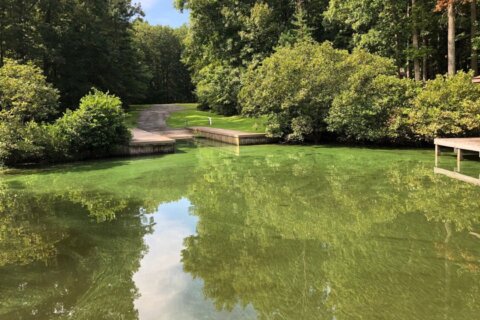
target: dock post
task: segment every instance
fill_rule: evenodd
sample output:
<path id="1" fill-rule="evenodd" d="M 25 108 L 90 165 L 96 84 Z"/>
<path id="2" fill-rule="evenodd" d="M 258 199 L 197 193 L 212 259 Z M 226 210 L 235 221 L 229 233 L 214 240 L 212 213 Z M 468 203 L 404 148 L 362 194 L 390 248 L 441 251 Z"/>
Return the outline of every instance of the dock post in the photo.
<path id="1" fill-rule="evenodd" d="M 463 159 L 463 150 L 459 148 L 457 150 L 457 172 L 460 172 L 461 170 L 461 162 Z"/>
<path id="2" fill-rule="evenodd" d="M 438 167 L 438 160 L 440 159 L 438 159 L 441 154 L 440 147 L 438 144 L 435 144 L 435 167 Z M 479 155 L 480 157 L 480 154 Z"/>

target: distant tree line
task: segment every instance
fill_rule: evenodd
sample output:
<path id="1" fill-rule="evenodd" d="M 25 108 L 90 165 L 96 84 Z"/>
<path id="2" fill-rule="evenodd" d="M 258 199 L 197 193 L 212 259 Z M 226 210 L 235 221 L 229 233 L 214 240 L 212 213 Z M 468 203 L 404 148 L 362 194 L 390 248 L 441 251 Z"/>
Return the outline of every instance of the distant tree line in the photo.
<path id="1" fill-rule="evenodd" d="M 166 27 L 152 27 L 140 21 L 143 14 L 140 6 L 129 0 L 81 0 L 0 0 L 0 67 L 7 57 L 22 62 L 32 61 L 42 69 L 48 80 L 55 88 L 59 89 L 61 105 L 65 108 L 77 105 L 80 99 L 94 87 L 119 96 L 124 103 L 188 101 L 192 99 L 192 87 L 188 73 L 179 59 L 183 50 L 182 39 L 186 30 L 176 30 Z"/>

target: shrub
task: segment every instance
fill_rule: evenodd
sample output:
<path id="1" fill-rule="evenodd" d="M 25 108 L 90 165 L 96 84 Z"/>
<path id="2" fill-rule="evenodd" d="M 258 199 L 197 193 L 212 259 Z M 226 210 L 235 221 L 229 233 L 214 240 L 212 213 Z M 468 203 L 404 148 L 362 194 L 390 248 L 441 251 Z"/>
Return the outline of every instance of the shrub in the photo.
<path id="1" fill-rule="evenodd" d="M 238 114 L 239 110 L 238 109 L 237 97 L 240 86 L 241 71 L 240 69 L 218 63 L 213 63 L 200 70 L 198 75 L 194 78 L 201 80 L 196 81 L 196 93 L 201 106 L 204 110 L 206 106 L 215 112 L 222 115 L 231 115 Z"/>
<path id="2" fill-rule="evenodd" d="M 21 163 L 36 162 L 40 162 L 45 159 L 46 150 L 49 144 L 49 138 L 48 133 L 43 126 L 31 121 L 23 123 L 18 119 L 10 119 L 10 121 L 4 121 L 0 122 L 0 164 L 5 165 L 11 165 Z"/>
<path id="3" fill-rule="evenodd" d="M 242 109 L 242 113 L 246 115 L 268 115 L 269 119 L 267 133 L 271 136 L 281 137 L 291 141 L 302 141 L 306 138 L 317 138 L 326 128 L 325 119 L 328 113 L 334 96 L 339 93 L 344 84 L 344 80 L 348 70 L 345 60 L 348 54 L 346 51 L 335 50 L 329 42 L 319 45 L 309 41 L 302 41 L 294 45 L 280 48 L 257 68 L 249 68 L 242 82 L 243 86 L 239 94 L 239 99 Z"/>
<path id="4" fill-rule="evenodd" d="M 363 52 L 355 52 L 349 59 L 351 64 L 356 66 L 347 81 L 348 88 L 335 97 L 327 121 L 329 130 L 335 133 L 345 140 L 376 142 L 394 141 L 398 142 L 408 140 L 411 136 L 405 113 L 410 110 L 413 99 L 417 93 L 418 87 L 413 80 L 401 79 L 394 75 L 395 69 L 392 61 L 380 57 L 367 54 Z"/>
<path id="5" fill-rule="evenodd" d="M 42 121 L 51 120 L 53 116 L 57 113 L 59 93 L 48 83 L 40 68 L 36 67 L 33 63 L 20 64 L 12 60 L 7 59 L 4 64 L 0 69 L 0 114 L 4 120 L 13 117 L 22 122 L 32 121 Z"/>
<path id="6" fill-rule="evenodd" d="M 438 76 L 434 79 L 427 82 L 423 91 L 419 93 L 414 102 L 414 107 L 409 115 L 409 120 L 416 135 L 421 139 L 428 141 L 432 140 L 438 136 L 446 137 L 459 136 L 471 136 L 480 134 L 480 86 L 472 83 L 472 74 L 468 73 L 460 72 L 454 76 Z"/>
<path id="7" fill-rule="evenodd" d="M 119 98 L 115 96 L 95 90 L 81 99 L 79 108 L 74 111 L 67 110 L 63 117 L 58 120 L 50 129 L 51 134 L 55 150 L 60 154 L 70 157 L 80 158 L 89 156 L 99 156 L 108 154 L 115 146 L 128 143 L 130 137 L 130 133 L 125 123 L 125 115 L 121 107 L 121 102 Z"/>

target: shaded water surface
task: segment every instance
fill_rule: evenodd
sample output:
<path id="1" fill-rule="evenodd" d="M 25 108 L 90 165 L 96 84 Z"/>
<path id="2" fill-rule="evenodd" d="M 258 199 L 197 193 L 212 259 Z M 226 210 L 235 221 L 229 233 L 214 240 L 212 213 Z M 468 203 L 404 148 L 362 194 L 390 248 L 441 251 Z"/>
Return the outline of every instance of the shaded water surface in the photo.
<path id="1" fill-rule="evenodd" d="M 139 159 L 102 161 L 12 172 L 0 177 L 0 319 L 347 319 L 477 319 L 480 313 L 480 188 L 433 174 L 433 152 L 418 150 L 393 150 L 328 147 L 264 146 L 235 148 L 207 146 L 199 148 L 184 146 L 174 155 Z M 480 173 L 480 163 L 472 161 L 465 164 L 466 171 Z M 454 164 L 454 156 L 441 159 L 446 168 Z"/>

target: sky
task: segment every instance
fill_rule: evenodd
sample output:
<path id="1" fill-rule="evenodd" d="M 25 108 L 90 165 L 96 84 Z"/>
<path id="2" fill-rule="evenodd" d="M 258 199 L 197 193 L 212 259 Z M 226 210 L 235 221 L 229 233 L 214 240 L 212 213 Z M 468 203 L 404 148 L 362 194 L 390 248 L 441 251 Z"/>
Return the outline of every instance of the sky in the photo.
<path id="1" fill-rule="evenodd" d="M 173 3 L 174 0 L 137 0 L 131 2 L 136 2 L 140 3 L 145 14 L 146 15 L 144 19 L 153 25 L 159 24 L 162 25 L 167 25 L 173 27 L 177 27 L 187 22 L 188 22 L 188 13 L 181 13 L 174 8 Z"/>

